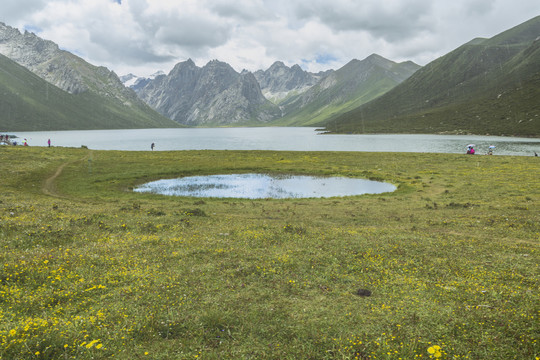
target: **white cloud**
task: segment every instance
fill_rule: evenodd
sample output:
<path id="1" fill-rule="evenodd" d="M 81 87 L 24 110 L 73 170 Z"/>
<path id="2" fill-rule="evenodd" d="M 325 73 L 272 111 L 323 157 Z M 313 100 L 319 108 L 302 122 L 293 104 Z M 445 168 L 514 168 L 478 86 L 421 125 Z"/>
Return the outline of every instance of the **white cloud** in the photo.
<path id="1" fill-rule="evenodd" d="M 347 31 L 369 32 L 375 37 L 386 39 L 401 39 L 415 34 L 415 32 L 426 28 L 427 24 L 425 15 L 431 7 L 431 2 L 420 0 L 411 0 L 407 1 L 397 0 L 388 0 L 384 1 L 370 0 L 359 1 L 351 0 L 335 0 L 331 1 L 319 0 L 314 0 L 309 2 L 301 3 L 295 8 L 299 18 L 307 18 L 316 19 L 328 26 L 336 32 Z"/>
<path id="2" fill-rule="evenodd" d="M 120 74 L 132 72 L 143 76 L 160 69 L 168 71 L 178 62 L 191 58 L 200 66 L 213 58 L 228 62 L 238 71 L 245 68 L 249 70 L 265 69 L 278 59 L 289 65 L 297 63 L 311 71 L 338 68 L 354 58 L 362 59 L 374 52 L 395 61 L 412 60 L 422 65 L 452 50 L 475 37 L 490 37 L 540 14 L 540 3 L 536 0 L 521 0 L 517 6 L 514 0 L 456 0 L 450 1 L 412 0 L 176 0 L 3 0 L 0 20 L 21 30 L 28 29 L 97 65 L 107 66 Z"/>
<path id="3" fill-rule="evenodd" d="M 13 21 L 17 22 L 19 19 L 23 18 L 27 15 L 38 11 L 46 5 L 47 0 L 2 0 L 2 7 L 0 13 L 0 21 L 12 26 L 17 25 Z"/>

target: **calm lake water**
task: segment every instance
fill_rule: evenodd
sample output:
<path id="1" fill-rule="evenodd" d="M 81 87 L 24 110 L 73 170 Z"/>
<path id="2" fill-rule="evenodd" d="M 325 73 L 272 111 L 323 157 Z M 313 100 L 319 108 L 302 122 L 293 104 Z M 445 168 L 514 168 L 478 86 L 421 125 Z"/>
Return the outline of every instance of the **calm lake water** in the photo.
<path id="1" fill-rule="evenodd" d="M 476 144 L 477 154 L 485 154 L 491 144 L 495 146 L 494 155 L 510 155 L 533 156 L 535 151 L 540 154 L 540 139 L 518 138 L 487 136 L 430 135 L 323 135 L 316 132 L 314 128 L 296 127 L 297 128 L 270 127 L 266 128 L 217 128 L 171 129 L 101 130 L 71 131 L 23 132 L 13 133 L 22 140 L 26 138 L 30 146 L 47 146 L 47 141 L 50 137 L 53 146 L 78 147 L 84 145 L 91 149 L 100 150 L 121 150 L 150 151 L 151 143 L 155 143 L 155 151 L 176 150 L 250 150 L 317 151 L 359 151 L 394 152 L 466 153 L 467 144 Z"/>
<path id="2" fill-rule="evenodd" d="M 395 191 L 397 187 L 388 183 L 360 179 L 337 177 L 326 177 L 256 174 L 233 174 L 227 175 L 192 176 L 183 178 L 158 180 L 144 184 L 134 189 L 135 192 L 147 192 L 165 195 L 200 197 L 237 198 L 260 199 L 269 198 L 279 199 L 292 198 L 312 198 L 335 197 L 368 194 L 376 194 Z"/>

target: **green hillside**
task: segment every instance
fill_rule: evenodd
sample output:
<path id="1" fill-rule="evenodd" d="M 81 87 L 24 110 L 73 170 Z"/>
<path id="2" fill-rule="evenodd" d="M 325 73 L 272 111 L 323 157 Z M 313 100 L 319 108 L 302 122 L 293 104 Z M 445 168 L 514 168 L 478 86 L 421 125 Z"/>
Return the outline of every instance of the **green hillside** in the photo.
<path id="1" fill-rule="evenodd" d="M 363 60 L 353 60 L 338 70 L 329 75 L 305 93 L 294 96 L 284 100 L 279 104 L 286 114 L 283 118 L 274 123 L 285 126 L 307 126 L 316 124 L 329 118 L 353 109 L 382 95 L 410 76 L 421 67 L 411 62 L 396 63 L 374 54 Z"/>
<path id="2" fill-rule="evenodd" d="M 117 101 L 99 95 L 89 91 L 76 95 L 70 94 L 45 81 L 25 68 L 17 64 L 4 56 L 0 54 L 0 131 L 30 131 L 63 130 L 106 129 L 163 127 L 178 127 L 176 123 L 162 116 L 145 105 L 122 104 Z"/>
<path id="3" fill-rule="evenodd" d="M 528 136 L 540 136 L 540 42 L 536 39 L 540 33 L 540 16 L 489 39 L 476 39 L 464 45 L 427 65 L 401 84 L 382 96 L 341 116 L 337 116 L 326 122 L 327 129 L 332 132 L 373 133 L 461 133 Z"/>

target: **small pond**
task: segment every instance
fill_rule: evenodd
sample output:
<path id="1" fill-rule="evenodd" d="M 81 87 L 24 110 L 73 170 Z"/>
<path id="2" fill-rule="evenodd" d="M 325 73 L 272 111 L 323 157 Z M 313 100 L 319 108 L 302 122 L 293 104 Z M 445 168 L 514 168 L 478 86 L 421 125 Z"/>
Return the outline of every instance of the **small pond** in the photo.
<path id="1" fill-rule="evenodd" d="M 360 179 L 340 177 L 326 177 L 283 175 L 253 174 L 233 174 L 227 175 L 192 176 L 174 179 L 167 179 L 150 182 L 142 185 L 134 189 L 135 192 L 145 192 L 176 196 L 261 199 L 268 198 L 280 199 L 291 198 L 317 198 L 336 197 L 367 194 L 376 194 L 395 191 L 397 187 L 388 183 Z"/>

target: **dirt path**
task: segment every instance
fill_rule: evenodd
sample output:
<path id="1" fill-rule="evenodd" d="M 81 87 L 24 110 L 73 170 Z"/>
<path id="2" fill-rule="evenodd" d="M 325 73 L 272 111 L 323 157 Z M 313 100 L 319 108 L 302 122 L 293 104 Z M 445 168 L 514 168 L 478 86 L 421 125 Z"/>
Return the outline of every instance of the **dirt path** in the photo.
<path id="1" fill-rule="evenodd" d="M 42 186 L 42 190 L 44 194 L 57 197 L 62 197 L 64 196 L 57 192 L 55 184 L 56 179 L 60 176 L 66 166 L 80 161 L 84 161 L 91 156 L 89 154 L 86 158 L 69 161 L 64 163 L 59 166 L 53 175 L 46 179 Z"/>
<path id="2" fill-rule="evenodd" d="M 65 166 L 67 166 L 70 162 L 63 164 L 59 166 L 54 174 L 45 180 L 45 181 L 42 188 L 43 193 L 47 195 L 55 196 L 59 196 L 60 195 L 56 192 L 55 181 L 57 178 L 62 172 Z"/>

